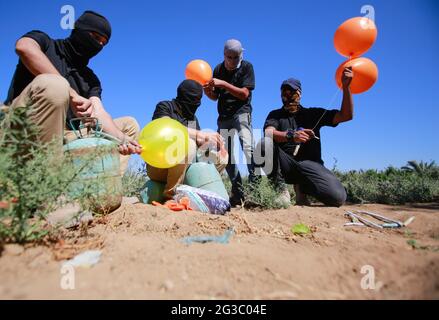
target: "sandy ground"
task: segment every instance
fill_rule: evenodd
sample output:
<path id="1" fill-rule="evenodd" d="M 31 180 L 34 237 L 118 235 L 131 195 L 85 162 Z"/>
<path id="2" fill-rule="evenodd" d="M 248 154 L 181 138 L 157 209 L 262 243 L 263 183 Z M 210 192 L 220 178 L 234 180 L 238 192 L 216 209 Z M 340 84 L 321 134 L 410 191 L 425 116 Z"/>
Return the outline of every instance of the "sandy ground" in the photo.
<path id="1" fill-rule="evenodd" d="M 6 244 L 0 258 L 0 298 L 7 299 L 304 299 L 439 299 L 439 204 L 412 206 L 390 206 L 378 205 L 346 206 L 342 208 L 306 207 L 293 207 L 283 210 L 257 212 L 234 210 L 225 216 L 216 216 L 191 212 L 175 212 L 142 204 L 126 205 L 104 218 L 97 219 L 88 227 L 66 232 L 63 241 L 47 246 L 24 247 Z M 344 209 L 364 209 L 384 214 L 403 221 L 411 216 L 417 217 L 408 228 L 397 230 L 377 230 L 359 227 L 345 227 Z M 63 290 L 60 284 L 63 280 L 61 270 L 62 259 L 69 258 L 85 249 L 101 248 L 102 254 L 101 261 L 92 268 L 76 268 L 74 275 L 75 290 Z M 236 232 L 229 244 L 210 243 L 186 245 L 178 240 L 187 235 L 219 235 L 232 226 Z M 291 235 L 291 226 L 300 222 L 312 227 L 313 233 L 305 236 Z M 361 283 L 364 276 L 363 283 L 375 284 L 375 289 L 363 289 Z M 419 246 L 416 250 L 406 242 L 414 238 Z"/>

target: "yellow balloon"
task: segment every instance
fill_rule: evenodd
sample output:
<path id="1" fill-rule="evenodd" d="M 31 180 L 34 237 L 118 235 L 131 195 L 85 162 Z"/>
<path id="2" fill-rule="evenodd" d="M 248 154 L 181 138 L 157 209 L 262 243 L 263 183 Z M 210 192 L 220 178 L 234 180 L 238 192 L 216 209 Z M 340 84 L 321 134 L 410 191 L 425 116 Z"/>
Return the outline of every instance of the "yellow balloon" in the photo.
<path id="1" fill-rule="evenodd" d="M 189 138 L 187 128 L 177 121 L 169 118 L 159 118 L 146 125 L 142 130 L 139 137 L 139 143 L 143 149 L 141 155 L 142 158 L 145 162 L 154 167 L 163 169 L 170 168 L 182 162 L 188 154 L 188 148 Z"/>

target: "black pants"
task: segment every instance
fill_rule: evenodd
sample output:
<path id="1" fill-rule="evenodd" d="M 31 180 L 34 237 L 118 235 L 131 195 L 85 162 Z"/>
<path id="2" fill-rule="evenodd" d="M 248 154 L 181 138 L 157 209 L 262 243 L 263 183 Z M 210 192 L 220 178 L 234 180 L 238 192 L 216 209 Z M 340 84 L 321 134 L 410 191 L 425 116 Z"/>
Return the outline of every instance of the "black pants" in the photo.
<path id="1" fill-rule="evenodd" d="M 296 161 L 293 156 L 287 153 L 283 150 L 274 142 L 272 147 L 273 151 L 273 163 L 271 172 L 265 172 L 275 186 L 279 186 L 285 183 L 298 185 L 302 193 L 313 196 L 326 205 L 338 207 L 342 206 L 346 200 L 346 191 L 341 183 L 333 173 L 318 162 L 308 160 L 300 161 Z M 264 153 L 266 149 L 267 138 L 261 140 L 260 145 L 262 156 L 267 157 Z"/>

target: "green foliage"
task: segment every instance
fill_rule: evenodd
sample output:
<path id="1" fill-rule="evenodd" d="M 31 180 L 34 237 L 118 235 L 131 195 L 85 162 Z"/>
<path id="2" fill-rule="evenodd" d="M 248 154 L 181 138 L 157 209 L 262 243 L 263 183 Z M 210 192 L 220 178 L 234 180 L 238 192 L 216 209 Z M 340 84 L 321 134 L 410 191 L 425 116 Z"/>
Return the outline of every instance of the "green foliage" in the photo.
<path id="1" fill-rule="evenodd" d="M 280 202 L 278 199 L 280 195 L 279 191 L 275 189 L 266 176 L 261 176 L 259 183 L 254 184 L 250 184 L 245 178 L 243 182 L 245 200 L 244 205 L 247 209 L 258 208 L 263 210 L 274 209 L 279 209 L 286 208 L 286 204 Z"/>
<path id="2" fill-rule="evenodd" d="M 0 242 L 17 242 L 22 243 L 30 241 L 36 241 L 48 234 L 49 230 L 45 222 L 45 217 L 51 212 L 64 204 L 76 201 L 80 203 L 83 209 L 88 209 L 96 198 L 96 181 L 84 181 L 79 192 L 73 192 L 73 189 L 78 187 L 78 181 L 81 170 L 92 162 L 96 154 L 84 156 L 84 165 L 81 169 L 74 165 L 73 160 L 68 154 L 64 155 L 56 143 L 45 144 L 38 142 L 35 138 L 38 132 L 37 127 L 28 119 L 28 108 L 16 108 L 6 114 L 5 119 L 1 122 L 0 133 L 0 201 L 2 205 L 0 209 Z"/>
<path id="3" fill-rule="evenodd" d="M 399 169 L 391 166 L 382 171 L 374 170 L 369 170 L 351 171 L 344 173 L 336 170 L 334 171 L 346 188 L 348 196 L 348 202 L 355 203 L 372 203 L 395 204 L 413 203 L 418 202 L 434 202 L 439 200 L 439 167 L 433 162 L 427 164 L 421 161 L 421 166 L 415 161 L 409 161 L 408 165 Z"/>
<path id="4" fill-rule="evenodd" d="M 132 197 L 136 196 L 136 197 L 140 198 L 140 193 L 148 179 L 146 171 L 146 164 L 144 164 L 135 170 L 130 169 L 126 171 L 126 172 L 122 178 L 123 191 L 123 195 L 127 197 Z"/>

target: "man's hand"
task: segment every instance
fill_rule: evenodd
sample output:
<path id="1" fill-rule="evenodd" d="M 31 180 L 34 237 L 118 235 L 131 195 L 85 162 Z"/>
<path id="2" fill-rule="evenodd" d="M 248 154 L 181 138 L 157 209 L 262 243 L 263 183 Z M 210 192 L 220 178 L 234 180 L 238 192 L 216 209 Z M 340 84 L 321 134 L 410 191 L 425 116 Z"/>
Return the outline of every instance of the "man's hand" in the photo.
<path id="1" fill-rule="evenodd" d="M 70 95 L 70 105 L 72 108 L 74 114 L 78 117 L 89 117 L 93 115 L 93 106 L 91 101 L 75 93 Z"/>
<path id="2" fill-rule="evenodd" d="M 142 148 L 138 142 L 132 140 L 128 140 L 123 143 L 119 145 L 119 153 L 123 155 L 139 154 L 142 152 Z"/>
<path id="3" fill-rule="evenodd" d="M 342 83 L 343 89 L 345 89 L 349 88 L 353 78 L 353 74 L 352 67 L 346 67 L 343 72 L 342 77 Z"/>
<path id="4" fill-rule="evenodd" d="M 299 130 L 295 131 L 294 136 L 294 142 L 297 143 L 305 143 L 314 138 L 315 138 L 315 134 L 314 134 L 313 130 L 309 129 L 302 129 L 304 130 Z"/>
<path id="5" fill-rule="evenodd" d="M 198 146 L 202 146 L 206 143 L 210 144 L 210 143 L 215 145 L 218 149 L 224 148 L 224 142 L 220 134 L 216 132 L 206 132 L 198 131 L 196 137 L 196 142 Z"/>
<path id="6" fill-rule="evenodd" d="M 208 84 L 208 86 L 212 88 L 219 87 L 221 88 L 225 86 L 226 82 L 223 80 L 221 80 L 216 78 L 212 78 L 212 79 Z"/>

